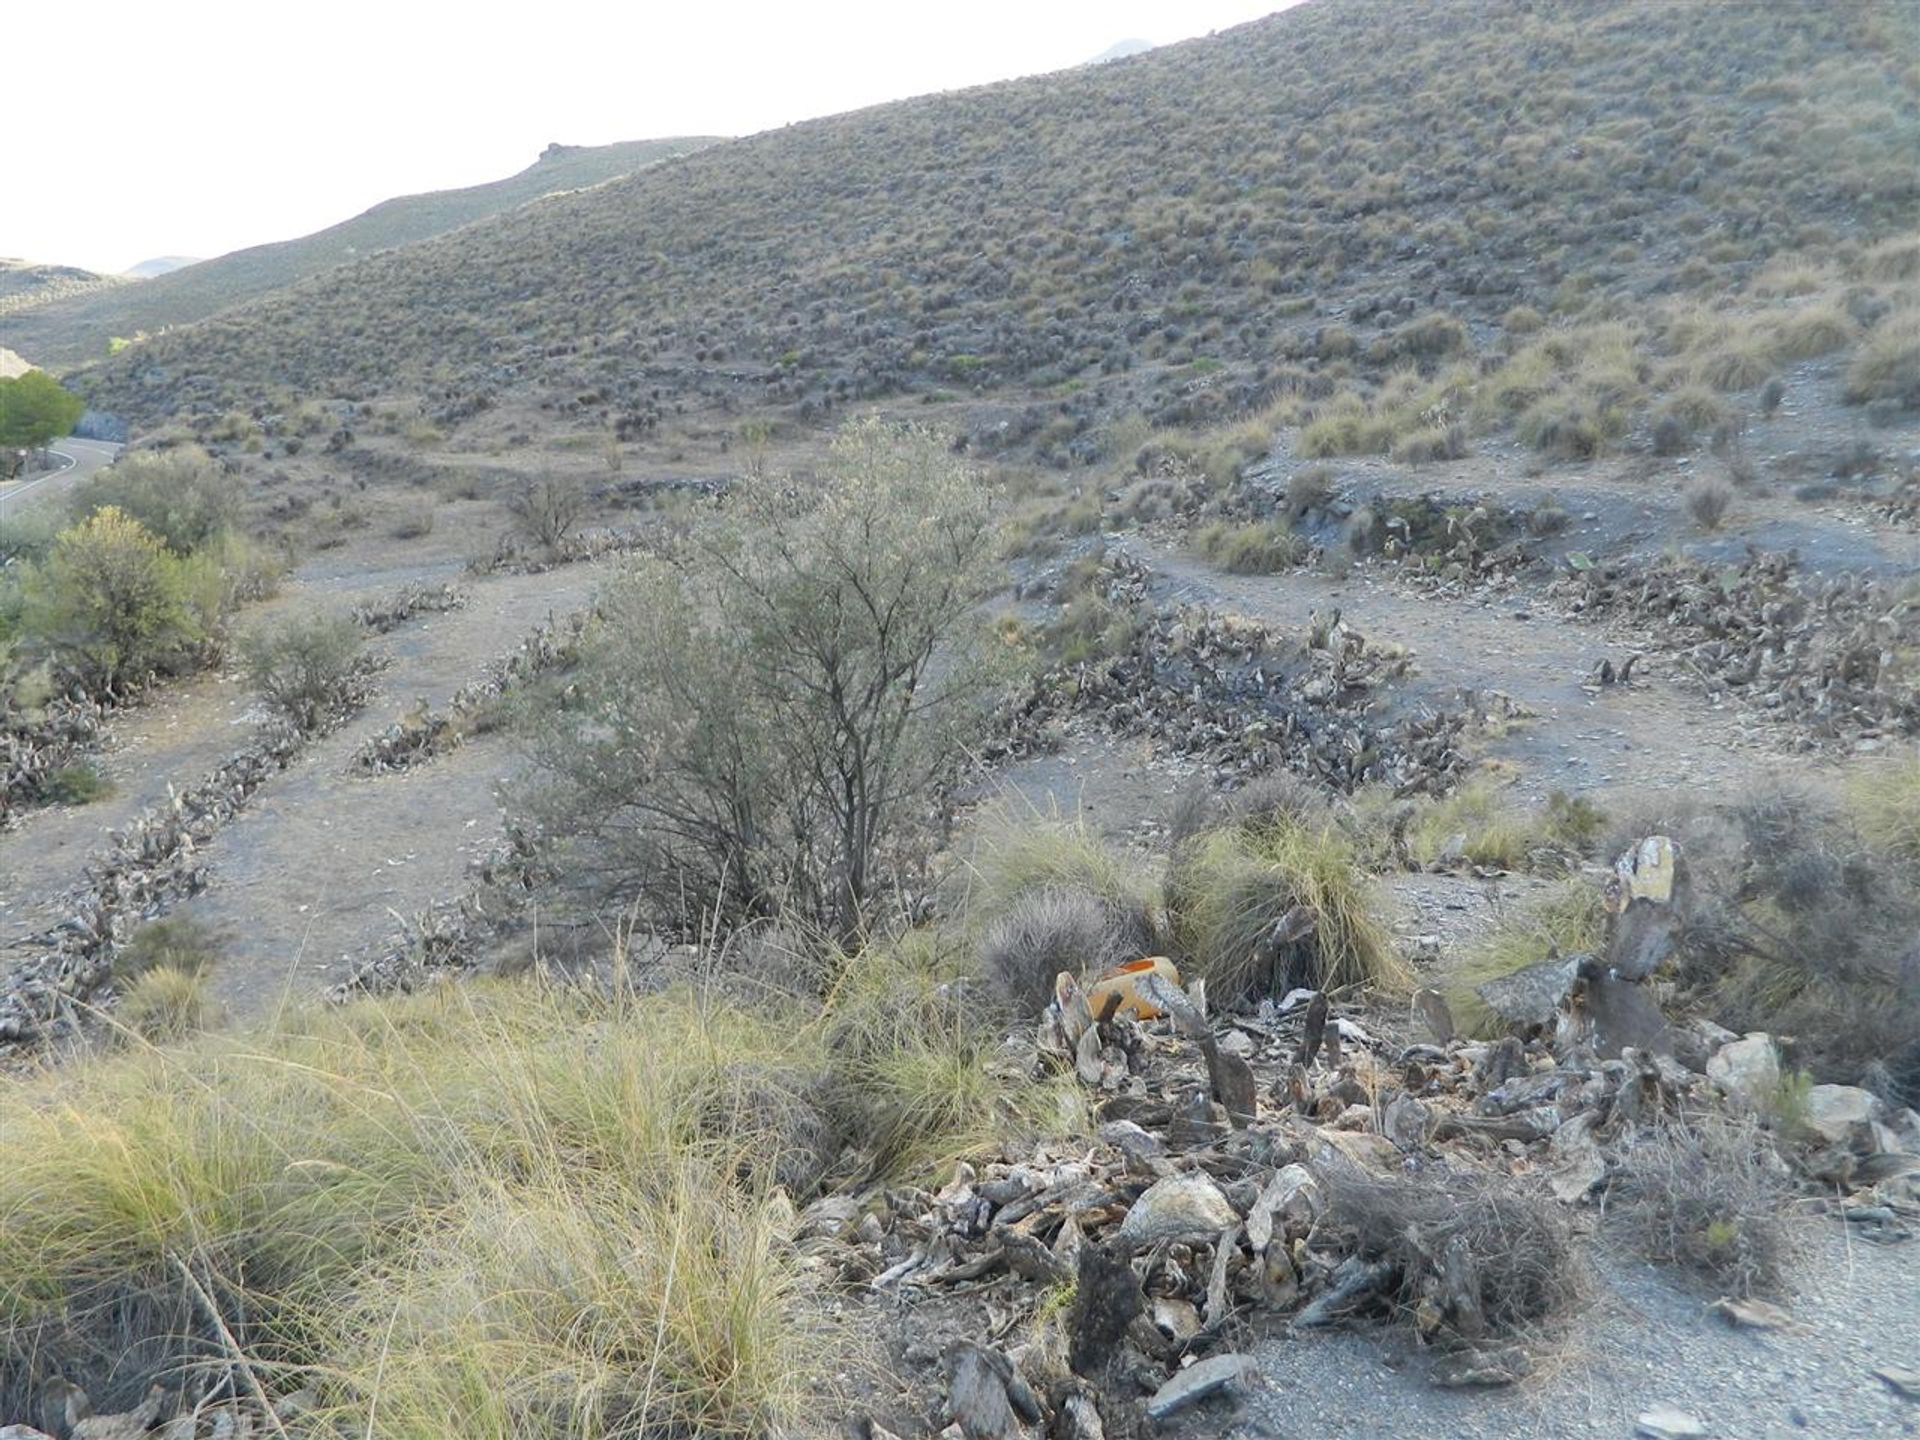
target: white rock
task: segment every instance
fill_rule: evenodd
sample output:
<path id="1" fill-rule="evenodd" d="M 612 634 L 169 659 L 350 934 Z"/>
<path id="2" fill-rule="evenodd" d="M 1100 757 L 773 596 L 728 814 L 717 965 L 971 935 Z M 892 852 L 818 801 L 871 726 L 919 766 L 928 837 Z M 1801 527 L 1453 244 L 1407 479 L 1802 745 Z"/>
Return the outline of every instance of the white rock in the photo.
<path id="1" fill-rule="evenodd" d="M 1811 1086 L 1806 1098 L 1805 1124 L 1828 1141 L 1838 1143 L 1847 1142 L 1858 1127 L 1869 1125 L 1879 1118 L 1881 1106 L 1876 1096 L 1858 1087 L 1833 1084 Z"/>
<path id="2" fill-rule="evenodd" d="M 1211 1239 L 1239 1219 L 1232 1205 L 1214 1182 L 1203 1175 L 1170 1176 L 1155 1183 L 1136 1201 L 1121 1224 L 1120 1237 L 1138 1248 L 1181 1239 Z"/>
<path id="3" fill-rule="evenodd" d="M 1708 1435 L 1708 1428 L 1695 1417 L 1670 1406 L 1661 1405 L 1639 1415 L 1636 1421 L 1636 1434 L 1649 1440 L 1687 1440 Z"/>
<path id="4" fill-rule="evenodd" d="M 1741 1039 L 1724 1045 L 1707 1061 L 1707 1073 L 1710 1080 L 1726 1095 L 1749 1106 L 1757 1108 L 1771 1102 L 1778 1090 L 1781 1076 L 1777 1054 L 1772 1037 L 1764 1032 L 1751 1032 Z"/>

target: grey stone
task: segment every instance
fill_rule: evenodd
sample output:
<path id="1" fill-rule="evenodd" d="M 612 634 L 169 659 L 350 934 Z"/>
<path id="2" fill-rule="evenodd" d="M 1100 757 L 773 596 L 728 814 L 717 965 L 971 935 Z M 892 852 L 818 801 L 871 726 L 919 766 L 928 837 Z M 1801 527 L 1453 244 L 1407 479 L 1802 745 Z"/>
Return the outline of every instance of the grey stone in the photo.
<path id="1" fill-rule="evenodd" d="M 1169 1241 L 1211 1239 L 1239 1219 L 1225 1195 L 1212 1180 L 1202 1175 L 1169 1176 L 1153 1184 L 1132 1206 L 1120 1227 L 1119 1238 L 1138 1249 Z"/>
<path id="2" fill-rule="evenodd" d="M 1477 988 L 1478 995 L 1501 1018 L 1515 1024 L 1542 1025 L 1552 1021 L 1569 994 L 1579 970 L 1580 957 L 1570 956 L 1546 960 L 1484 983 Z"/>
<path id="3" fill-rule="evenodd" d="M 1245 1354 L 1228 1353 L 1210 1357 L 1176 1373 L 1146 1402 L 1146 1413 L 1151 1419 L 1160 1420 L 1209 1396 L 1254 1383 L 1258 1373 L 1255 1363 Z"/>
<path id="4" fill-rule="evenodd" d="M 1879 1118 L 1881 1107 L 1877 1097 L 1858 1087 L 1834 1084 L 1822 1084 L 1811 1087 L 1806 1097 L 1804 1124 L 1831 1143 L 1847 1143 L 1859 1129 L 1869 1126 Z"/>

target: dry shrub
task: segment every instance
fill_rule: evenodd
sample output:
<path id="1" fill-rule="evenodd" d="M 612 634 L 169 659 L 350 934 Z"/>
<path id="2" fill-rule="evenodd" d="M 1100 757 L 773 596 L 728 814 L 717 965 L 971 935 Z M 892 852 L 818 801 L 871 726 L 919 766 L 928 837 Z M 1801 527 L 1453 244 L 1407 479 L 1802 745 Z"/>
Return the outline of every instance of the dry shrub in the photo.
<path id="1" fill-rule="evenodd" d="M 1457 840 L 1459 859 L 1473 866 L 1503 869 L 1519 869 L 1540 839 L 1536 819 L 1517 805 L 1503 787 L 1491 780 L 1477 779 L 1462 785 L 1446 797 L 1421 805 L 1408 831 L 1409 857 L 1422 866 L 1436 865 Z"/>
<path id="2" fill-rule="evenodd" d="M 1169 916 L 1179 950 L 1194 973 L 1207 979 L 1211 993 L 1224 1004 L 1260 992 L 1272 981 L 1284 989 L 1300 985 L 1332 989 L 1363 986 L 1394 990 L 1406 984 L 1407 973 L 1379 917 L 1378 899 L 1359 865 L 1352 839 L 1331 821 L 1316 824 L 1278 816 L 1270 822 L 1215 830 L 1183 844 L 1173 858 L 1167 881 Z M 1304 907 L 1315 919 L 1314 932 L 1275 958 L 1265 943 L 1273 927 L 1297 907 Z"/>
<path id="3" fill-rule="evenodd" d="M 1684 500 L 1688 513 L 1700 528 L 1710 532 L 1720 529 L 1735 497 L 1732 487 L 1724 482 L 1713 478 L 1705 478 L 1697 481 L 1686 489 Z"/>
<path id="4" fill-rule="evenodd" d="M 970 911 L 989 920 L 1012 915 L 1023 899 L 1044 892 L 1071 892 L 1094 898 L 1106 914 L 1118 944 L 1136 955 L 1154 953 L 1159 933 L 1152 907 L 1150 885 L 1133 864 L 1113 852 L 1083 820 L 1030 820 L 1023 823 L 1003 815 L 990 823 L 974 860 Z"/>
<path id="5" fill-rule="evenodd" d="M 1851 779 L 1847 791 L 1848 808 L 1866 843 L 1901 861 L 1920 867 L 1920 748 L 1908 753 L 1862 764 Z"/>
<path id="6" fill-rule="evenodd" d="M 1788 1194 L 1783 1170 L 1770 1142 L 1755 1121 L 1713 1119 L 1692 1130 L 1675 1126 L 1641 1134 L 1628 1152 L 1607 1204 L 1613 1230 L 1649 1260 L 1694 1271 L 1727 1293 L 1739 1295 L 1778 1290 L 1789 1235 L 1782 1209 Z"/>
<path id="7" fill-rule="evenodd" d="M 1136 955 L 1124 925 L 1109 905 L 1087 891 L 1049 887 L 1020 895 L 1010 911 L 991 920 L 980 945 L 981 973 L 1015 1012 L 1023 1016 L 1037 1016 L 1053 997 L 1056 976 L 1063 971 L 1081 978 Z"/>
<path id="8" fill-rule="evenodd" d="M 1865 403 L 1883 399 L 1908 408 L 1920 408 L 1920 308 L 1910 308 L 1893 313 L 1873 328 L 1858 349 L 1847 373 L 1845 397 L 1849 403 Z"/>
<path id="9" fill-rule="evenodd" d="M 1211 563 L 1232 574 L 1272 574 L 1301 563 L 1308 551 L 1308 544 L 1293 533 L 1286 521 L 1276 518 L 1239 524 L 1223 521 L 1212 522 L 1194 530 L 1191 543 L 1194 549 Z"/>
<path id="10" fill-rule="evenodd" d="M 1407 1179 L 1376 1179 L 1344 1174 L 1334 1177 L 1328 1214 L 1322 1225 L 1369 1262 L 1390 1264 L 1394 1274 L 1388 1294 L 1395 1311 L 1423 1326 L 1469 1342 L 1530 1335 L 1572 1313 L 1586 1289 L 1565 1212 L 1549 1198 L 1521 1191 L 1510 1179 L 1459 1171 Z"/>

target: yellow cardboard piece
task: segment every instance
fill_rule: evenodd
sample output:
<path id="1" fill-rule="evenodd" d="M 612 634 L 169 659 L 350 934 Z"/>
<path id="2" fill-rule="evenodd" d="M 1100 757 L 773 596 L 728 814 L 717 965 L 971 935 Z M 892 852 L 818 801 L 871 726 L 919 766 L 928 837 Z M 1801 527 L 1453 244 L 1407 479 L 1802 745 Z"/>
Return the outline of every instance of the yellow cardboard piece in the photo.
<path id="1" fill-rule="evenodd" d="M 1086 999 L 1093 1015 L 1097 1018 L 1105 1016 L 1114 996 L 1120 997 L 1114 1015 L 1126 1015 L 1138 1020 L 1159 1018 L 1165 1011 L 1141 991 L 1140 984 L 1147 976 L 1157 976 L 1166 983 L 1176 987 L 1182 985 L 1179 972 L 1171 960 L 1162 955 L 1133 960 L 1107 970 L 1088 987 Z"/>

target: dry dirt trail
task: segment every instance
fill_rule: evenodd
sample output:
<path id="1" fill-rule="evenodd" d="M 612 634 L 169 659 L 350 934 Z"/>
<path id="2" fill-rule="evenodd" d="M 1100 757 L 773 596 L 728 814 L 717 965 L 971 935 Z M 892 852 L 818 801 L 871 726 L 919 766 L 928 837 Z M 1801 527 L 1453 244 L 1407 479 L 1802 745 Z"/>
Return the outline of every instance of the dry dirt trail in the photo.
<path id="1" fill-rule="evenodd" d="M 532 576 L 507 576 L 469 583 L 465 608 L 423 619 L 373 643 L 392 657 L 366 710 L 309 749 L 219 836 L 208 852 L 214 875 L 208 891 L 193 902 L 193 912 L 227 935 L 226 959 L 215 977 L 214 993 L 236 1020 L 257 1017 L 285 994 L 307 994 L 343 978 L 354 962 L 399 928 L 397 921 L 463 890 L 468 862 L 491 845 L 499 832 L 495 788 L 516 766 L 513 739 L 489 734 L 409 771 L 374 778 L 348 772 L 348 762 L 359 745 L 421 699 L 443 711 L 454 693 L 546 619 L 584 607 L 605 575 L 602 565 L 580 564 Z"/>
<path id="2" fill-rule="evenodd" d="M 601 564 L 577 564 L 539 574 L 465 578 L 457 561 L 387 554 L 363 558 L 324 554 L 301 568 L 273 599 L 246 612 L 244 627 L 385 595 L 407 584 L 455 582 L 467 601 L 458 611 L 418 616 L 367 645 L 386 660 L 368 705 L 341 728 L 312 745 L 204 848 L 210 888 L 180 909 L 214 925 L 227 944 L 213 990 L 233 1019 L 259 1016 L 287 993 L 310 993 L 341 977 L 354 960 L 398 928 L 394 915 L 411 915 L 463 889 L 467 863 L 499 834 L 495 786 L 516 764 L 511 738 L 491 734 L 405 773 L 373 778 L 348 773 L 348 761 L 360 744 L 422 699 L 438 711 L 539 623 L 584 607 L 607 572 Z M 245 683 L 233 673 L 213 673 L 173 686 L 115 718 L 96 764 L 117 786 L 111 795 L 88 806 L 37 810 L 0 838 L 0 960 L 33 947 L 33 937 L 65 918 L 62 897 L 83 881 L 87 860 L 139 814 L 198 781 L 242 744 L 259 715 Z"/>
<path id="3" fill-rule="evenodd" d="M 123 829 L 145 810 L 167 803 L 170 787 L 177 791 L 194 784 L 242 743 L 251 722 L 253 698 L 233 674 L 215 672 L 157 692 L 150 699 L 124 710 L 109 722 L 105 747 L 91 758 L 96 770 L 114 785 L 112 793 L 85 806 L 48 808 L 27 812 L 13 829 L 0 833 L 0 962 L 25 940 L 64 918 L 59 896 L 80 880 L 88 857 L 103 846 L 109 833 Z"/>
<path id="4" fill-rule="evenodd" d="M 1514 761 L 1528 793 L 1586 790 L 1605 785 L 1709 787 L 1764 769 L 1788 756 L 1785 732 L 1731 704 L 1714 702 L 1656 652 L 1639 663 L 1630 686 L 1597 690 L 1582 685 L 1600 658 L 1624 659 L 1635 647 L 1610 628 L 1558 615 L 1524 590 L 1459 597 L 1414 590 L 1389 571 L 1359 568 L 1342 581 L 1307 570 L 1260 577 L 1230 574 L 1137 535 L 1114 541 L 1153 566 L 1169 597 L 1296 629 L 1336 609 L 1372 643 L 1401 645 L 1414 653 L 1415 669 L 1403 693 L 1441 699 L 1462 688 L 1503 691 L 1536 713 L 1487 743 L 1489 757 Z"/>

